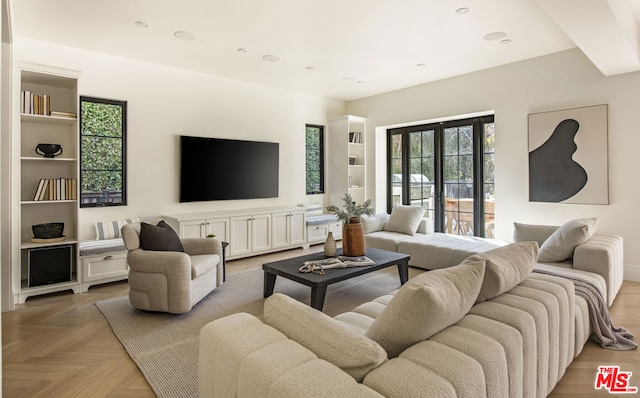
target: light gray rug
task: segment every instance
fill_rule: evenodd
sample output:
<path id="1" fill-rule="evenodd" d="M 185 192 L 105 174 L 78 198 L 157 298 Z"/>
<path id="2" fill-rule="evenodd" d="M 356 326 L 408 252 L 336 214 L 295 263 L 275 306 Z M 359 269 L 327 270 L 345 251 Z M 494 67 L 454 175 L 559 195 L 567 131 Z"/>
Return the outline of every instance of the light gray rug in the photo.
<path id="1" fill-rule="evenodd" d="M 227 275 L 227 279 L 224 285 L 216 289 L 186 314 L 178 315 L 144 313 L 133 308 L 126 297 L 107 300 L 95 303 L 110 324 L 116 336 L 139 368 L 155 393 L 159 397 L 198 397 L 198 337 L 200 329 L 208 322 L 233 313 L 245 312 L 258 316 L 263 314 L 263 271 L 259 269 L 252 269 L 240 273 Z M 358 305 L 395 290 L 400 287 L 398 271 L 396 267 L 389 268 L 329 286 L 323 311 L 332 316 L 351 310 Z M 275 292 L 284 293 L 306 304 L 310 303 L 310 288 L 279 277 L 276 282 Z"/>

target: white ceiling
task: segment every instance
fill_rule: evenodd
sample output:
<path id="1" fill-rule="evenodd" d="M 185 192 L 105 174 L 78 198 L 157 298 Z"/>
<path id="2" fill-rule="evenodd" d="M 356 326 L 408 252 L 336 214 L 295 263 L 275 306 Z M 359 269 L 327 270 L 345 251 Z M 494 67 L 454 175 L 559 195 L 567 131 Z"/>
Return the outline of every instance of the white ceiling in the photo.
<path id="1" fill-rule="evenodd" d="M 259 0 L 15 0 L 13 4 L 13 35 L 207 73 L 233 79 L 331 98 L 352 100 L 564 50 L 579 47 L 605 75 L 640 70 L 640 8 L 637 0 Z M 493 32 L 505 32 L 510 43 L 483 40 L 484 36 Z M 175 31 L 190 31 L 199 37 L 194 42 L 174 38 Z M 276 55 L 282 59 L 278 62 L 263 61 L 263 55 Z M 455 13 L 461 7 L 469 7 L 467 14 Z M 144 21 L 149 27 L 137 27 L 135 21 Z"/>

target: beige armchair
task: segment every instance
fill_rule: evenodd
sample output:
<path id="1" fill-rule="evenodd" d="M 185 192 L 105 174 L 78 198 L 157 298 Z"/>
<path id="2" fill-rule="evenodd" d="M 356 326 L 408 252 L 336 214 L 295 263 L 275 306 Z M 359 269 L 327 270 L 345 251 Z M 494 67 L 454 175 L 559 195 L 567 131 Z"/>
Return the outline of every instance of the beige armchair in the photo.
<path id="1" fill-rule="evenodd" d="M 130 302 L 134 307 L 142 310 L 174 313 L 176 314 L 189 312 L 194 305 L 223 283 L 223 256 L 221 243 L 217 238 L 187 239 L 180 239 L 185 252 L 159 251 L 143 250 L 140 245 L 140 222 L 123 226 L 121 231 L 125 245 L 128 250 L 127 260 L 130 268 L 128 282 L 130 287 L 129 296 Z"/>

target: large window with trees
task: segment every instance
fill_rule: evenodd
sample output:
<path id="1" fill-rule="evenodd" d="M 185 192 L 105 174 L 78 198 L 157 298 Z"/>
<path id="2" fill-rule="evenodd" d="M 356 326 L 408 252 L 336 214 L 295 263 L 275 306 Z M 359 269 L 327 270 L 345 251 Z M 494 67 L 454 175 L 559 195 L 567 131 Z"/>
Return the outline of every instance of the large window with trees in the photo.
<path id="1" fill-rule="evenodd" d="M 127 101 L 121 101 L 80 96 L 80 207 L 89 207 L 126 205 L 126 129 Z"/>
<path id="2" fill-rule="evenodd" d="M 452 234 L 484 236 L 493 237 L 495 192 L 494 187 L 494 148 L 495 136 L 493 115 L 481 117 L 392 129 L 388 131 L 388 212 L 394 204 L 420 206 L 426 208 L 425 217 L 430 220 L 433 230 Z"/>
<path id="3" fill-rule="evenodd" d="M 306 125 L 306 194 L 319 194 L 324 193 L 324 127 L 315 125 Z"/>

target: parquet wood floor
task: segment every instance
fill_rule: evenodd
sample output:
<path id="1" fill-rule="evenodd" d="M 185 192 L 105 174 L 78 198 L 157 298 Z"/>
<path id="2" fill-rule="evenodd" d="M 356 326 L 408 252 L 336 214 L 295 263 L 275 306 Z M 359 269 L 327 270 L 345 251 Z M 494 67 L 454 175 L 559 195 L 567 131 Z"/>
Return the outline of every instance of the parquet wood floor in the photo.
<path id="1" fill-rule="evenodd" d="M 92 287 L 87 294 L 75 294 L 65 292 L 30 298 L 25 304 L 17 306 L 15 311 L 2 313 L 2 346 L 3 364 L 2 397 L 154 397 L 144 378 L 115 337 L 105 319 L 93 303 L 97 301 L 126 295 L 129 289 L 126 281 Z M 579 357 L 572 363 L 565 376 L 556 387 L 552 395 L 556 397 L 596 395 L 593 386 L 595 375 L 594 370 L 599 365 L 619 365 L 621 370 L 634 372 L 630 384 L 640 387 L 640 353 L 636 350 L 632 352 L 619 352 L 603 350 L 590 341 Z M 615 323 L 626 327 L 640 336 L 640 283 L 625 282 L 621 292 L 611 309 L 612 316 Z M 227 273 L 239 272 L 254 267 L 259 267 L 262 263 L 309 252 L 299 249 L 227 262 Z M 311 251 L 322 250 L 320 245 L 312 247 Z M 602 396 L 612 396 L 602 390 Z"/>

